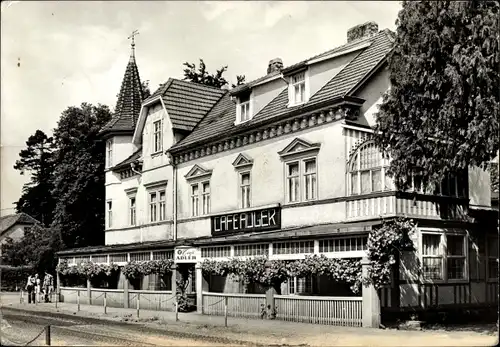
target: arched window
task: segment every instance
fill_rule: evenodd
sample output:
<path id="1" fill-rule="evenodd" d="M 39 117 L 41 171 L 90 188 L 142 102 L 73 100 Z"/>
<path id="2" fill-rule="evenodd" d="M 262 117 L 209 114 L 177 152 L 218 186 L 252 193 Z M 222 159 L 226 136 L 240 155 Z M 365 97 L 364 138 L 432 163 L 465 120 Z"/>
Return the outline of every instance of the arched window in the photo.
<path id="1" fill-rule="evenodd" d="M 348 179 L 349 195 L 368 194 L 374 192 L 393 190 L 393 185 L 392 180 L 385 174 L 389 163 L 388 159 L 383 158 L 382 154 L 372 141 L 368 141 L 360 146 L 352 156 L 348 164 Z"/>

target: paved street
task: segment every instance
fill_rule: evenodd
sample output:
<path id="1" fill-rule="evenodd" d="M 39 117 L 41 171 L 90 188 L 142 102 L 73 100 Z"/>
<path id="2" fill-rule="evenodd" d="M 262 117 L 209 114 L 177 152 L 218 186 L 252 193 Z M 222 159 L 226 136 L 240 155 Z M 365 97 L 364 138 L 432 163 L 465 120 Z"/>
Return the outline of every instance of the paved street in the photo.
<path id="1" fill-rule="evenodd" d="M 91 345 L 100 346 L 215 346 L 228 345 L 220 342 L 209 342 L 185 338 L 170 336 L 167 331 L 160 334 L 142 326 L 104 322 L 99 323 L 80 317 L 66 318 L 39 316 L 23 312 L 13 311 L 2 307 L 1 330 L 1 345 L 23 345 L 34 339 L 30 346 L 38 346 L 45 345 L 45 332 L 36 338 L 46 325 L 51 325 L 51 344 L 59 346 L 87 346 Z"/>
<path id="2" fill-rule="evenodd" d="M 1 310 L 5 320 L 2 324 L 2 335 L 20 342 L 28 341 L 37 335 L 46 324 L 55 324 L 52 345 L 142 345 L 213 346 L 234 345 L 238 340 L 243 345 L 342 346 L 489 346 L 496 345 L 499 336 L 493 330 L 481 328 L 475 329 L 471 327 L 458 330 L 410 331 L 339 327 L 325 326 L 321 325 L 250 319 L 241 319 L 230 317 L 227 328 L 223 326 L 224 317 L 201 315 L 194 313 L 180 314 L 179 322 L 175 322 L 175 315 L 171 312 L 141 310 L 141 319 L 135 323 L 135 309 L 112 308 L 105 316 L 102 311 L 102 307 L 83 305 L 78 313 L 75 304 L 59 303 L 57 310 L 54 304 L 43 304 L 35 305 L 19 304 L 19 293 L 1 293 L 0 297 L 2 306 Z M 44 344 L 44 335 L 36 343 Z M 32 315 L 39 316 L 31 319 Z M 46 323 L 53 321 L 57 323 Z"/>

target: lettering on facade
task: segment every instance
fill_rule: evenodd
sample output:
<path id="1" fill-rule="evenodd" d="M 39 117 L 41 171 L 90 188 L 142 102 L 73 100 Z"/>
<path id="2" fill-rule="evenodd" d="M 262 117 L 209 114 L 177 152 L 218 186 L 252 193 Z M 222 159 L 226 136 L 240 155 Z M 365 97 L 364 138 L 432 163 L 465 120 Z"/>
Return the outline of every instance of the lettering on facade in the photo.
<path id="1" fill-rule="evenodd" d="M 212 235 L 221 235 L 225 234 L 238 233 L 266 231 L 280 229 L 281 227 L 281 209 L 277 207 L 262 209 L 258 210 L 227 214 L 211 217 L 212 231 Z"/>
<path id="2" fill-rule="evenodd" d="M 174 261 L 177 263 L 196 263 L 199 259 L 200 258 L 199 253 L 199 249 L 195 248 L 176 248 L 174 252 Z"/>

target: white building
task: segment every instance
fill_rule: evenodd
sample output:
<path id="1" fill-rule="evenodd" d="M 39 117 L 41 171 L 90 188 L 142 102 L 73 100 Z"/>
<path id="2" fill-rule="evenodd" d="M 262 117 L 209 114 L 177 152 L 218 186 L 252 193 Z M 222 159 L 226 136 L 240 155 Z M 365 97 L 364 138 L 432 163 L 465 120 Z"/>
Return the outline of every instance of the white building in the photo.
<path id="1" fill-rule="evenodd" d="M 387 59 L 393 44 L 392 34 L 387 30 L 379 31 L 376 23 L 367 23 L 349 30 L 346 44 L 285 68 L 280 58 L 271 60 L 263 77 L 228 91 L 170 78 L 146 100 L 142 100 L 140 80 L 133 52 L 126 70 L 114 118 L 102 133 L 106 143 L 106 246 L 64 251 L 60 255 L 73 263 L 83 260 L 120 263 L 173 257 L 179 267 L 193 267 L 205 259 L 227 259 L 231 257 L 264 255 L 272 259 L 294 260 L 316 253 L 337 258 L 366 258 L 366 239 L 370 230 L 390 218 L 408 216 L 419 222 L 414 242 L 418 249 L 412 256 L 423 264 L 423 274 L 416 279 L 403 272 L 382 294 L 382 308 L 389 309 L 443 307 L 465 304 L 485 305 L 495 300 L 498 289 L 498 233 L 489 214 L 491 203 L 488 174 L 478 169 L 447 179 L 438 187 L 421 187 L 416 178 L 412 192 L 398 192 L 385 172 L 388 165 L 370 139 L 375 123 L 374 114 L 389 86 Z M 281 287 L 282 294 L 345 295 L 345 287 L 322 277 L 292 279 Z M 225 278 L 204 279 L 200 271 L 194 272 L 191 290 L 201 301 L 201 291 L 236 292 L 261 292 L 260 288 L 246 288 Z M 137 289 L 172 289 L 172 283 L 158 283 L 158 277 L 148 276 Z M 174 257 L 174 252 L 188 247 L 192 255 L 189 260 Z M 117 288 L 128 286 L 122 276 Z M 469 241 L 469 232 L 477 238 L 475 244 Z M 465 217 L 475 215 L 473 223 Z"/>

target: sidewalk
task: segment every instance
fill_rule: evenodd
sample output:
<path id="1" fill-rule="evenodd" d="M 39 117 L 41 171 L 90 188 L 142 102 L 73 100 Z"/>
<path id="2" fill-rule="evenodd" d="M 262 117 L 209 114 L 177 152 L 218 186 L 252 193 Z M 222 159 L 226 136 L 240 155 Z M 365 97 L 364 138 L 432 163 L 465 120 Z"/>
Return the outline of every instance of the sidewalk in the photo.
<path id="1" fill-rule="evenodd" d="M 175 322 L 175 312 L 141 310 L 139 320 L 136 316 L 136 309 L 112 308 L 108 307 L 106 316 L 102 306 L 81 305 L 81 311 L 77 312 L 77 304 L 59 303 L 55 309 L 55 303 L 27 304 L 19 304 L 19 294 L 1 293 L 0 297 L 2 306 L 31 311 L 46 312 L 116 321 L 129 322 L 136 324 L 143 324 L 156 329 L 162 329 L 192 337 L 197 336 L 203 338 L 217 339 L 222 337 L 231 341 L 250 344 L 269 345 L 347 346 L 492 346 L 497 344 L 498 337 L 469 331 L 452 332 L 436 331 L 410 331 L 339 327 L 289 322 L 274 320 L 245 319 L 228 317 L 228 328 L 224 327 L 224 317 L 202 315 L 195 313 L 179 313 L 179 321 Z"/>

